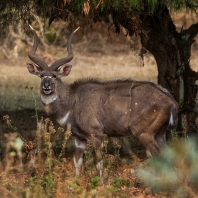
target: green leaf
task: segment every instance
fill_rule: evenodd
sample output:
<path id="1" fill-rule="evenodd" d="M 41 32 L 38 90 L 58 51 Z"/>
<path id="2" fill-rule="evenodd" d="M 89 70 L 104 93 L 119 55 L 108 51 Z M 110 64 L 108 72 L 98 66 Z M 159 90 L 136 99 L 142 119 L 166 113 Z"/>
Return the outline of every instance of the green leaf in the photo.
<path id="1" fill-rule="evenodd" d="M 17 137 L 14 142 L 15 147 L 18 151 L 22 149 L 24 143 L 20 137 Z"/>

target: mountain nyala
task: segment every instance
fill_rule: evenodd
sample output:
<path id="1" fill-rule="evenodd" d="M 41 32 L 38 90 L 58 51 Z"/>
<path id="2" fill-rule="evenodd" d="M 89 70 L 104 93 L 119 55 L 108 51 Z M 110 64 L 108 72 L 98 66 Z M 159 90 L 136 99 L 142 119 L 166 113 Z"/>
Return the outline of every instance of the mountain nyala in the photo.
<path id="1" fill-rule="evenodd" d="M 32 28 L 34 36 L 34 43 L 28 55 L 31 61 L 26 64 L 28 71 L 32 74 L 36 75 L 41 78 L 40 95 L 41 99 L 47 114 L 53 118 L 64 128 L 70 123 L 72 134 L 75 140 L 75 146 L 74 163 L 76 171 L 76 176 L 79 176 L 81 167 L 83 160 L 83 153 L 88 140 L 91 140 L 94 147 L 93 161 L 101 177 L 103 164 L 101 152 L 104 134 L 110 137 L 122 137 L 132 135 L 136 137 L 142 144 L 145 147 L 147 155 L 160 155 L 160 150 L 166 143 L 166 131 L 169 129 L 175 129 L 177 124 L 178 116 L 178 105 L 170 93 L 159 85 L 145 81 L 137 81 L 130 79 L 122 79 L 110 81 L 106 81 L 95 79 L 84 79 L 78 80 L 70 84 L 62 82 L 61 78 L 69 75 L 73 65 L 69 64 L 74 56 L 71 42 L 74 35 L 79 28 L 72 32 L 68 38 L 67 45 L 67 56 L 57 60 L 49 66 L 42 59 L 35 55 L 39 43 L 39 39 L 34 29 Z"/>

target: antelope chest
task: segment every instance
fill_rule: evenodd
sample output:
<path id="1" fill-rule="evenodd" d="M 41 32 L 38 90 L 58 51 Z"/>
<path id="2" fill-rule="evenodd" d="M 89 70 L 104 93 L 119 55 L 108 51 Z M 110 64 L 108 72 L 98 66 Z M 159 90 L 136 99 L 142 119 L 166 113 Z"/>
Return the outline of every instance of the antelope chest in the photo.
<path id="1" fill-rule="evenodd" d="M 41 101 L 42 101 L 44 105 L 48 105 L 56 101 L 58 97 L 57 95 L 45 96 L 41 94 Z"/>
<path id="2" fill-rule="evenodd" d="M 44 107 L 44 108 L 47 114 L 48 113 L 49 114 L 51 109 L 49 104 L 46 104 Z"/>
<path id="3" fill-rule="evenodd" d="M 58 96 L 56 95 L 46 96 L 41 94 L 41 101 L 43 102 L 44 106 L 44 108 L 47 114 L 51 114 L 53 111 L 53 103 L 57 100 Z"/>

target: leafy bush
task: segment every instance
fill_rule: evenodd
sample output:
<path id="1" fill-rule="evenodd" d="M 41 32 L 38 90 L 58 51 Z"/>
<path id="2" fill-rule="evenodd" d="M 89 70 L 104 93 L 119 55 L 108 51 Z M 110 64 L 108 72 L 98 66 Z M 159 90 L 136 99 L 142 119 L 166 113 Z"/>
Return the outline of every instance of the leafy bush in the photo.
<path id="1" fill-rule="evenodd" d="M 93 189 L 100 185 L 100 177 L 96 176 L 97 177 L 93 177 L 89 183 L 89 187 L 92 189 Z"/>
<path id="2" fill-rule="evenodd" d="M 169 146 L 165 147 L 161 154 L 159 158 L 155 157 L 149 160 L 148 164 L 145 166 L 140 168 L 138 172 L 139 177 L 147 184 L 149 185 L 154 193 L 161 191 L 168 193 L 166 194 L 172 193 L 180 197 L 197 197 L 196 193 L 198 193 L 198 150 L 195 139 L 187 139 L 185 140 L 179 140 L 175 141 Z"/>

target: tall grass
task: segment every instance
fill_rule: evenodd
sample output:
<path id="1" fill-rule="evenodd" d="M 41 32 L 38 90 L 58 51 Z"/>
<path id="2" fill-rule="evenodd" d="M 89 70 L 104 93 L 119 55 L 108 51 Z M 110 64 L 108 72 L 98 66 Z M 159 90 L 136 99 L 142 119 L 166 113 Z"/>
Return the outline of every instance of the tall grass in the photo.
<path id="1" fill-rule="evenodd" d="M 13 128 L 16 132 L 6 134 L 4 144 L 3 159 L 0 164 L 0 189 L 1 197 L 5 198 L 20 197 L 60 197 L 58 198 L 67 197 L 193 197 L 197 197 L 198 193 L 197 189 L 198 169 L 197 146 L 195 140 L 184 140 L 174 139 L 162 152 L 161 158 L 152 158 L 146 161 L 137 161 L 132 164 L 122 160 L 120 153 L 121 149 L 121 142 L 111 142 L 112 148 L 109 154 L 109 139 L 104 135 L 104 147 L 103 152 L 104 168 L 103 178 L 97 176 L 98 172 L 93 164 L 93 159 L 92 155 L 94 147 L 92 146 L 91 141 L 87 143 L 87 147 L 84 153 L 84 161 L 80 177 L 75 177 L 75 169 L 72 161 L 72 156 L 67 153 L 67 145 L 72 135 L 71 126 L 68 125 L 66 131 L 62 128 L 56 128 L 50 119 L 41 119 L 37 125 L 36 136 L 32 141 L 28 141 L 19 134 L 17 129 L 13 126 L 8 116 L 4 116 L 4 120 L 7 124 L 9 128 Z"/>
<path id="2" fill-rule="evenodd" d="M 69 139 L 71 136 L 70 126 L 69 125 L 66 131 L 61 128 L 56 129 L 50 119 L 40 120 L 37 127 L 35 140 L 31 141 L 27 141 L 17 135 L 17 133 L 8 133 L 5 137 L 6 141 L 5 145 L 3 162 L 1 163 L 0 186 L 1 197 L 5 198 L 10 197 L 110 197 L 115 196 L 128 197 L 128 193 L 134 194 L 135 177 L 133 176 L 134 172 L 130 166 L 121 167 L 122 162 L 121 162 L 119 154 L 120 145 L 117 143 L 114 144 L 114 154 L 107 154 L 107 146 L 108 142 L 105 137 L 104 142 L 105 148 L 103 152 L 104 164 L 104 180 L 97 176 L 97 171 L 93 165 L 92 156 L 93 147 L 89 141 L 85 153 L 84 164 L 80 178 L 75 178 L 74 167 L 72 161 L 72 157 L 65 157 L 65 149 Z M 62 146 L 58 155 L 53 149 L 56 145 L 57 137 L 59 142 Z M 12 126 L 8 116 L 4 116 L 4 120 L 8 123 L 9 127 Z"/>

